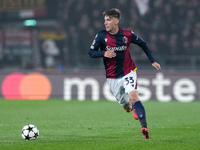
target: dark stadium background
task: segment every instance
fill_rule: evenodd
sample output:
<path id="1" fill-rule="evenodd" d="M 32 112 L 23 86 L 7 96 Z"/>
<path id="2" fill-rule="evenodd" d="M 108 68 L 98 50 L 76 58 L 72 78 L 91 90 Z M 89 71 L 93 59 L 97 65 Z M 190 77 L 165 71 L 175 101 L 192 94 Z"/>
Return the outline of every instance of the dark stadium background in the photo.
<path id="1" fill-rule="evenodd" d="M 20 150 L 24 149 L 39 150 L 125 150 L 129 149 L 146 150 L 200 150 L 200 121 L 199 117 L 200 97 L 200 0 L 0 0 L 0 150 Z M 91 59 L 88 54 L 90 47 L 95 36 L 98 31 L 104 29 L 104 20 L 102 12 L 113 7 L 119 8 L 122 13 L 122 19 L 119 27 L 130 29 L 145 40 L 149 45 L 156 59 L 161 65 L 162 69 L 158 71 L 153 67 L 144 53 L 139 47 L 132 45 L 129 49 L 137 67 L 139 97 L 145 108 L 150 136 L 150 140 L 145 140 L 140 132 L 140 122 L 134 119 L 132 113 L 126 113 L 117 102 L 106 83 L 105 73 L 102 59 Z M 27 124 L 33 124 L 39 128 L 39 137 L 34 141 L 27 141 L 22 139 L 21 134 L 22 128 Z"/>
<path id="2" fill-rule="evenodd" d="M 89 48 L 97 32 L 104 29 L 104 20 L 102 14 L 103 11 L 115 7 L 120 9 L 122 13 L 122 18 L 120 27 L 129 29 L 133 31 L 145 40 L 149 45 L 157 61 L 161 64 L 162 68 L 161 74 L 168 76 L 172 80 L 180 78 L 188 78 L 195 83 L 196 89 L 194 93 L 195 99 L 199 99 L 199 91 L 200 81 L 199 77 L 200 59 L 200 18 L 200 1 L 196 0 L 192 0 L 188 1 L 184 0 L 179 1 L 169 0 L 146 0 L 142 1 L 134 0 L 51 0 L 32 0 L 28 2 L 23 0 L 14 1 L 0 0 L 0 64 L 1 84 L 6 76 L 15 72 L 20 72 L 27 74 L 34 72 L 39 72 L 47 76 L 51 76 L 50 79 L 53 89 L 57 89 L 55 87 L 60 74 L 63 78 L 76 77 L 82 78 L 87 77 L 104 76 L 104 67 L 101 59 L 91 59 L 88 55 Z M 148 77 L 149 72 L 151 74 L 150 78 L 154 78 L 157 72 L 151 65 L 144 53 L 139 47 L 132 45 L 130 50 L 131 54 L 137 65 L 139 77 Z M 59 91 L 59 97 L 63 98 L 63 93 Z M 170 93 L 171 89 L 164 94 Z M 62 86 L 64 81 L 60 82 Z"/>

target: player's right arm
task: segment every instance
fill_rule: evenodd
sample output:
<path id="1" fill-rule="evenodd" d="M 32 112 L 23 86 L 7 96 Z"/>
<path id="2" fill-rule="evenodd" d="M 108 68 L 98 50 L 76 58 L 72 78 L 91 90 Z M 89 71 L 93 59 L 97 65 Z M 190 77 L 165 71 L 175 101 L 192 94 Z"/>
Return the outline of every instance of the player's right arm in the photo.
<path id="1" fill-rule="evenodd" d="M 96 35 L 90 48 L 89 54 L 91 58 L 97 58 L 104 57 L 111 58 L 116 57 L 116 53 L 113 51 L 106 51 L 105 35 L 103 34 L 106 34 L 102 31 L 103 32 L 100 32 Z"/>
<path id="2" fill-rule="evenodd" d="M 89 51 L 89 56 L 92 58 L 97 58 L 104 57 L 105 50 L 100 50 L 100 47 L 103 47 L 102 43 L 103 45 L 100 34 L 98 33 L 95 37 Z"/>

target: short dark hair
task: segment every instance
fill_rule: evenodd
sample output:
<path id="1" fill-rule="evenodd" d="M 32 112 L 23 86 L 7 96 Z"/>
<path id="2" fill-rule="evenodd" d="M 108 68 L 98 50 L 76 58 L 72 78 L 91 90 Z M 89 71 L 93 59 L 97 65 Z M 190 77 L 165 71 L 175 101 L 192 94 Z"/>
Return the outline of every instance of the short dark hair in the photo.
<path id="1" fill-rule="evenodd" d="M 116 8 L 113 8 L 109 10 L 103 12 L 103 16 L 106 17 L 104 16 L 114 17 L 120 20 L 121 18 L 121 14 L 120 10 Z"/>

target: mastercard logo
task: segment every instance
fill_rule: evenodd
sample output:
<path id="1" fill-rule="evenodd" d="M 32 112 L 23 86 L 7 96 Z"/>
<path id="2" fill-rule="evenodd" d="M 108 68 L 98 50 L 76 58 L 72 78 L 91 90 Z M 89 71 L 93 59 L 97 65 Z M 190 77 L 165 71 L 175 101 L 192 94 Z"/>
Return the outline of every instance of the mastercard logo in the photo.
<path id="1" fill-rule="evenodd" d="M 50 82 L 48 78 L 44 75 L 40 73 L 31 73 L 27 75 L 26 75 L 22 73 L 13 73 L 7 76 L 6 76 L 2 83 L 2 88 L 1 86 L 2 94 L 5 99 L 10 99 L 15 100 L 13 99 L 20 100 L 47 100 L 49 97 L 50 96 L 52 87 Z"/>

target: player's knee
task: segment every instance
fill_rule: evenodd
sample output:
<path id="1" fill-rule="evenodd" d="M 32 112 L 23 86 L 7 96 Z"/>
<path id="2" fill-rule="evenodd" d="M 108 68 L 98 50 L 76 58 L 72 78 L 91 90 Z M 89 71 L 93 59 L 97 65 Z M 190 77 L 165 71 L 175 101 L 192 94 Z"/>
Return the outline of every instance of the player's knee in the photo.
<path id="1" fill-rule="evenodd" d="M 140 100 L 137 98 L 133 98 L 129 100 L 133 103 L 131 104 L 133 104 L 138 101 Z"/>
<path id="2" fill-rule="evenodd" d="M 139 100 L 138 96 L 129 96 L 129 99 L 132 104 L 133 104 L 138 101 L 139 101 Z"/>
<path id="3" fill-rule="evenodd" d="M 123 106 L 123 107 L 125 111 L 129 113 L 130 112 L 132 111 L 132 105 L 130 105 L 129 103 Z"/>
<path id="4" fill-rule="evenodd" d="M 132 109 L 126 109 L 124 110 L 128 113 L 132 111 Z"/>

